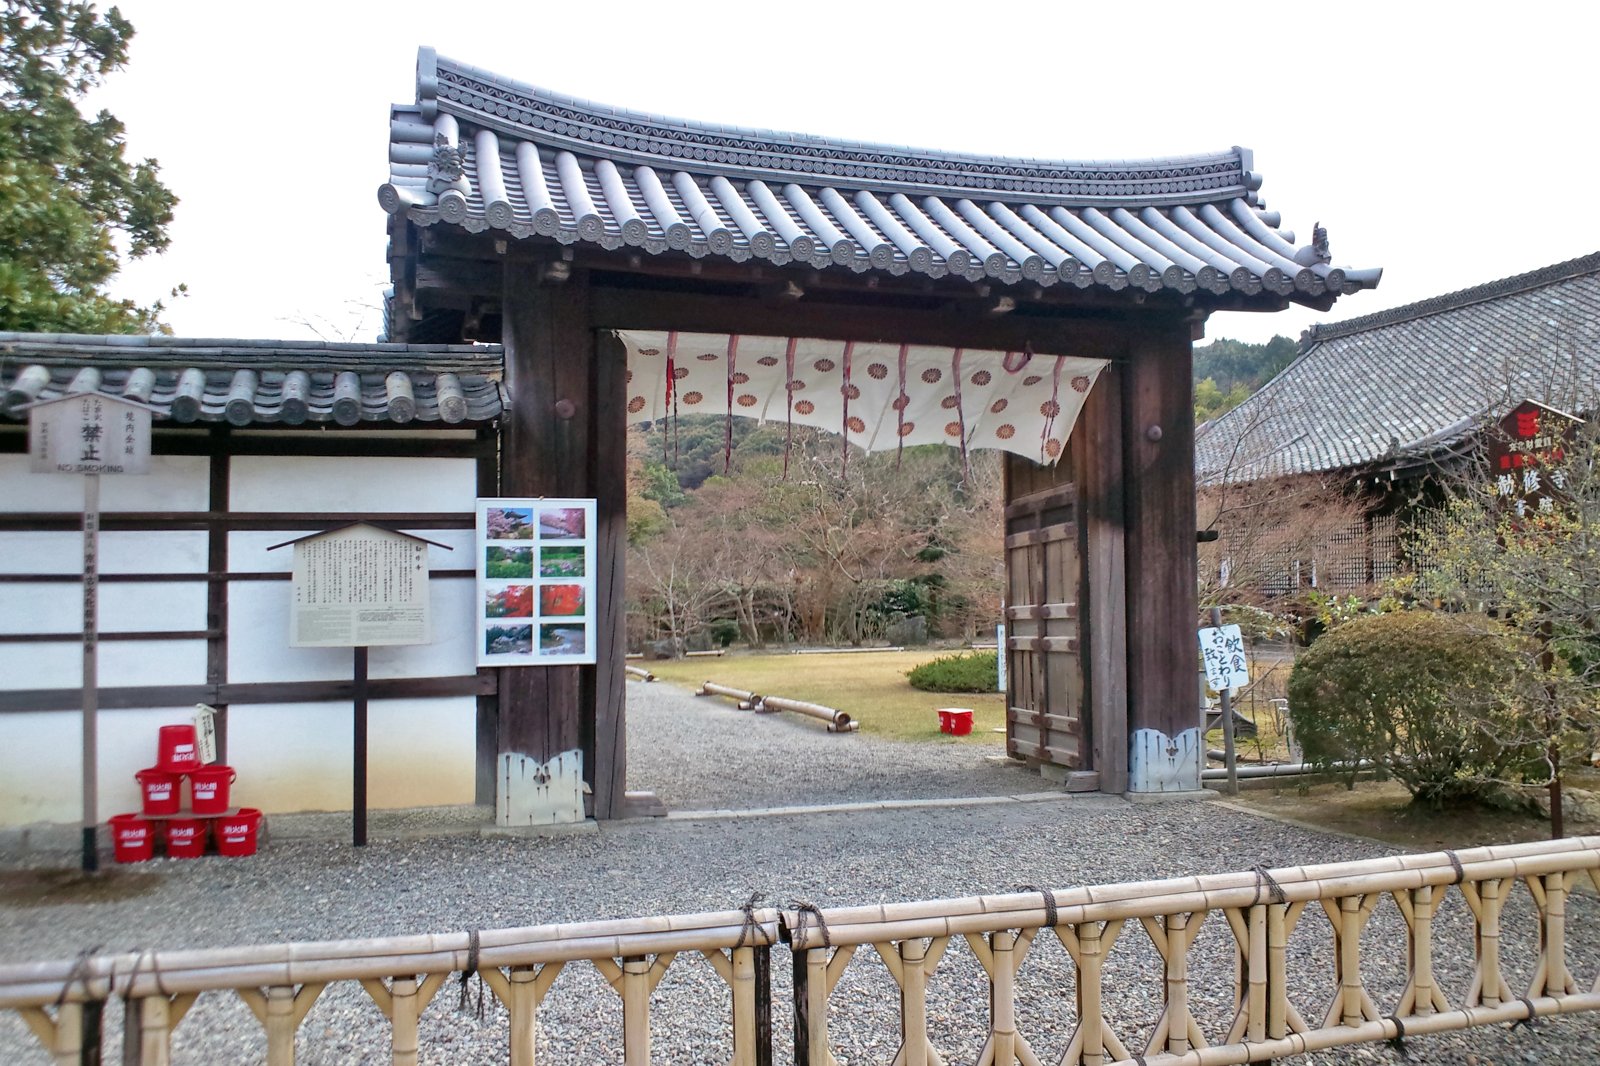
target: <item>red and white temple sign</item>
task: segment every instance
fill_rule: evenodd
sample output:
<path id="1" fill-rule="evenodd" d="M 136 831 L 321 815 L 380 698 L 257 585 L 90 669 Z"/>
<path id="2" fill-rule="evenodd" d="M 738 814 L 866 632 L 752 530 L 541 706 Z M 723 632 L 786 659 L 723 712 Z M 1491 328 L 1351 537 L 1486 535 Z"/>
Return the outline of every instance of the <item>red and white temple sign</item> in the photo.
<path id="1" fill-rule="evenodd" d="M 1574 429 L 1583 423 L 1581 419 L 1532 400 L 1525 400 L 1508 412 L 1489 435 L 1485 450 L 1496 499 L 1520 517 L 1553 511 L 1566 486 L 1564 464 Z"/>

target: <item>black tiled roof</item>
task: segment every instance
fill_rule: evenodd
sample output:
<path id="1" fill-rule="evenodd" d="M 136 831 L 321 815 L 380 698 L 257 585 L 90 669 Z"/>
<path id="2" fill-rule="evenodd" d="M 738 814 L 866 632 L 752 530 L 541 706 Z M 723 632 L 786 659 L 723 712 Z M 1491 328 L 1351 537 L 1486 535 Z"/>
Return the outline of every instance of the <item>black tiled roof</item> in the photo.
<path id="1" fill-rule="evenodd" d="M 1534 399 L 1564 410 L 1594 409 L 1600 399 L 1600 252 L 1524 274 L 1305 332 L 1297 359 L 1242 405 L 1202 429 L 1197 440 L 1197 472 L 1203 484 L 1374 467 L 1416 465 L 1467 442 L 1485 421 L 1524 399 Z"/>
<path id="2" fill-rule="evenodd" d="M 77 391 L 129 397 L 152 405 L 158 417 L 176 422 L 283 423 L 425 422 L 450 424 L 491 420 L 502 412 L 502 351 L 499 345 L 368 344 L 297 341 L 182 338 L 134 335 L 67 335 L 0 332 L 0 418 L 25 418 L 25 405 Z"/>

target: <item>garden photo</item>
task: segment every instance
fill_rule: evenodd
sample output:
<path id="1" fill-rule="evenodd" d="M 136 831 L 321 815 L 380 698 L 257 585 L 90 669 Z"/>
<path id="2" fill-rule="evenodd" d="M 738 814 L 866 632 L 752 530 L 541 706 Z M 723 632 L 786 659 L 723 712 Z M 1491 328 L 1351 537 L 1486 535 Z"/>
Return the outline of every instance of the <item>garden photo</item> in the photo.
<path id="1" fill-rule="evenodd" d="M 580 616 L 584 614 L 586 601 L 585 592 L 583 586 L 572 584 L 542 586 L 540 590 L 540 616 Z"/>
<path id="2" fill-rule="evenodd" d="M 499 590 L 493 590 L 485 592 L 485 616 L 493 618 L 504 617 L 531 618 L 533 613 L 532 585 L 511 585 Z"/>
<path id="3" fill-rule="evenodd" d="M 539 654 L 543 656 L 569 656 L 584 655 L 586 648 L 586 634 L 585 627 L 581 625 L 553 624 L 540 626 L 540 645 Z"/>
<path id="4" fill-rule="evenodd" d="M 492 507 L 487 509 L 485 526 L 487 537 L 492 540 L 506 540 L 511 539 L 524 540 L 533 538 L 532 513 L 531 508 L 500 508 Z"/>
<path id="5" fill-rule="evenodd" d="M 540 533 L 542 537 L 564 539 L 582 539 L 586 534 L 585 511 L 580 508 L 551 508 L 541 510 L 539 516 Z"/>
<path id="6" fill-rule="evenodd" d="M 539 576 L 544 577 L 576 578 L 585 576 L 584 548 L 580 546 L 568 546 L 566 547 L 546 547 L 541 550 Z"/>
<path id="7" fill-rule="evenodd" d="M 485 549 L 485 562 L 484 573 L 487 578 L 532 578 L 532 548 L 522 547 L 504 547 L 490 546 Z"/>
<path id="8" fill-rule="evenodd" d="M 485 653 L 492 655 L 517 654 L 530 654 L 532 649 L 532 625 L 517 625 L 515 626 L 489 626 L 485 631 Z"/>

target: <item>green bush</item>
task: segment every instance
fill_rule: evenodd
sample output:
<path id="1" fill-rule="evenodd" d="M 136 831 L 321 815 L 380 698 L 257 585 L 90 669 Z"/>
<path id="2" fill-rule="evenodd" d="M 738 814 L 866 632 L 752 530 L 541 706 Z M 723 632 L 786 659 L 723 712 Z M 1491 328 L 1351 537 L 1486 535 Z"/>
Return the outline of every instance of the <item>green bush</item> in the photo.
<path id="1" fill-rule="evenodd" d="M 1298 658 L 1288 685 L 1291 720 L 1308 762 L 1318 765 L 1368 759 L 1407 786 L 1415 801 L 1438 806 L 1487 794 L 1491 782 L 1515 776 L 1539 754 L 1519 716 L 1521 687 L 1526 683 L 1526 657 L 1519 653 L 1516 638 L 1497 622 L 1483 616 L 1403 611 L 1357 618 L 1329 630 Z"/>
<path id="2" fill-rule="evenodd" d="M 996 692 L 998 673 L 998 653 L 993 651 L 976 651 L 968 653 L 944 656 L 925 663 L 908 672 L 908 679 L 914 688 L 925 691 L 951 693 Z"/>

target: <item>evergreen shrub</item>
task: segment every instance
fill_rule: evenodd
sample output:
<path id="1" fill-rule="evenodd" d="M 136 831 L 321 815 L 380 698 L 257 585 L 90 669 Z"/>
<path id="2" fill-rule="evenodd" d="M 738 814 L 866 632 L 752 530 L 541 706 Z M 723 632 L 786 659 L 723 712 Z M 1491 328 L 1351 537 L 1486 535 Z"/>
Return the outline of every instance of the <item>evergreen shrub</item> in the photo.
<path id="1" fill-rule="evenodd" d="M 1358 618 L 1329 630 L 1298 658 L 1288 684 L 1291 721 L 1308 762 L 1324 766 L 1367 759 L 1405 785 L 1415 801 L 1436 807 L 1489 794 L 1493 782 L 1517 777 L 1539 754 L 1520 715 L 1519 690 L 1528 682 L 1526 662 L 1513 634 L 1486 616 L 1419 611 L 1404 611 Z"/>
<path id="2" fill-rule="evenodd" d="M 998 672 L 998 653 L 994 651 L 975 651 L 969 653 L 949 655 L 932 660 L 909 671 L 907 675 L 912 687 L 924 691 L 951 693 L 975 693 L 996 691 Z"/>

